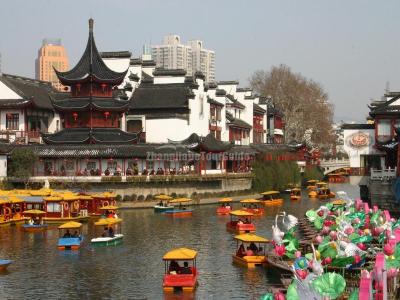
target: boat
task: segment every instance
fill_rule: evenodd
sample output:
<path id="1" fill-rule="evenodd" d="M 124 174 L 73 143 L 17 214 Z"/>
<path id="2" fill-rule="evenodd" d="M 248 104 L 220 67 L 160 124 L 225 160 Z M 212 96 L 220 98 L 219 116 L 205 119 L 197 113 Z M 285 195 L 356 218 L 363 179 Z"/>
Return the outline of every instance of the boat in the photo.
<path id="1" fill-rule="evenodd" d="M 58 249 L 61 250 L 78 250 L 81 246 L 83 242 L 83 236 L 81 230 L 82 224 L 78 222 L 70 221 L 58 227 L 59 231 Z M 71 234 L 70 230 L 75 232 Z"/>
<path id="2" fill-rule="evenodd" d="M 290 193 L 290 200 L 296 201 L 301 200 L 301 189 L 299 188 L 293 188 Z"/>
<path id="3" fill-rule="evenodd" d="M 186 248 L 178 248 L 168 252 L 163 256 L 163 260 L 165 264 L 165 272 L 163 280 L 163 290 L 166 292 L 173 292 L 179 290 L 186 292 L 191 292 L 195 289 L 198 284 L 197 278 L 198 274 L 196 266 L 196 262 L 197 252 L 194 250 Z M 178 264 L 180 263 L 184 266 Z"/>
<path id="4" fill-rule="evenodd" d="M 12 262 L 11 260 L 6 260 L 0 259 L 0 272 L 2 272 L 6 271 L 8 267 Z"/>
<path id="5" fill-rule="evenodd" d="M 187 208 L 187 206 L 191 201 L 192 203 L 192 199 L 188 198 L 178 198 L 170 201 L 169 200 L 169 204 L 178 204 L 178 207 L 174 206 L 174 210 L 168 210 L 164 212 L 165 215 L 173 217 L 181 217 L 192 216 L 193 212 L 193 209 Z"/>
<path id="6" fill-rule="evenodd" d="M 318 198 L 319 190 L 322 189 L 327 188 L 327 183 L 322 181 L 317 181 L 315 184 L 315 188 L 311 190 L 308 194 L 309 198 Z"/>
<path id="7" fill-rule="evenodd" d="M 50 196 L 43 197 L 44 203 L 44 207 L 46 214 L 44 218 L 43 218 L 46 223 L 51 224 L 60 224 L 70 221 L 80 222 L 84 222 L 88 221 L 90 217 L 89 217 L 87 209 L 82 209 L 80 202 L 80 196 L 74 193 L 70 192 L 65 192 L 61 193 L 55 193 Z"/>
<path id="8" fill-rule="evenodd" d="M 174 209 L 174 206 L 169 205 L 169 203 L 168 202 L 173 199 L 173 198 L 167 195 L 161 194 L 162 195 L 158 195 L 154 198 L 161 201 L 156 205 L 154 207 L 154 212 L 162 212 L 169 211 Z"/>
<path id="9" fill-rule="evenodd" d="M 91 244 L 95 246 L 114 246 L 122 243 L 123 239 L 123 235 L 121 232 L 121 228 L 120 224 L 123 220 L 119 218 L 103 218 L 93 224 L 96 226 L 96 230 L 100 229 L 104 228 L 103 233 L 98 237 L 91 239 Z"/>
<path id="10" fill-rule="evenodd" d="M 262 202 L 261 200 L 253 199 L 244 199 L 239 202 L 243 205 L 242 206 L 241 210 L 249 212 L 256 216 L 258 215 L 262 215 L 266 212 L 265 211 L 263 207 L 261 207 Z"/>
<path id="11" fill-rule="evenodd" d="M 232 211 L 232 207 L 230 203 L 232 202 L 232 198 L 222 198 L 221 200 L 220 198 L 218 202 L 222 205 L 218 207 L 216 211 L 218 215 L 228 215 L 230 214 L 228 213 Z"/>
<path id="12" fill-rule="evenodd" d="M 313 190 L 317 188 L 316 183 L 319 181 L 317 180 L 308 180 L 306 183 L 306 188 L 309 190 Z"/>
<path id="13" fill-rule="evenodd" d="M 233 262 L 244 266 L 248 268 L 254 268 L 257 266 L 263 266 L 267 264 L 266 254 L 265 249 L 266 243 L 269 243 L 269 240 L 257 235 L 249 233 L 237 235 L 233 238 L 237 241 L 237 249 L 236 253 L 232 255 Z M 262 248 L 261 245 L 265 245 Z"/>
<path id="14" fill-rule="evenodd" d="M 82 198 L 82 195 L 80 199 L 82 204 L 83 201 L 87 201 L 88 205 L 87 207 L 88 213 L 91 218 L 98 218 L 102 215 L 102 211 L 100 209 L 101 207 L 110 206 L 108 205 L 115 206 L 116 204 L 116 194 L 112 192 L 106 191 L 107 192 L 97 193 L 93 193 L 85 195 L 90 197 L 92 201 L 88 201 L 89 199 Z"/>
<path id="15" fill-rule="evenodd" d="M 104 206 L 98 209 L 102 212 L 102 215 L 100 216 L 107 218 L 118 218 L 117 211 L 119 208 L 118 206 L 110 205 L 106 206 Z"/>
<path id="16" fill-rule="evenodd" d="M 238 234 L 245 233 L 253 233 L 257 230 L 256 229 L 255 225 L 251 222 L 251 218 L 255 215 L 253 213 L 242 210 L 234 210 L 229 213 L 231 217 L 231 219 L 226 225 L 227 230 Z"/>
<path id="17" fill-rule="evenodd" d="M 268 191 L 261 193 L 262 197 L 260 199 L 264 204 L 266 206 L 271 206 L 280 205 L 283 203 L 283 199 L 281 196 L 279 191 Z"/>
<path id="18" fill-rule="evenodd" d="M 48 225 L 43 222 L 43 217 L 46 213 L 46 212 L 39 210 L 31 209 L 33 210 L 28 210 L 23 212 L 24 215 L 29 217 L 28 218 L 22 226 L 23 231 L 28 232 L 38 232 L 43 231 L 47 229 Z"/>
<path id="19" fill-rule="evenodd" d="M 319 190 L 317 195 L 318 199 L 323 200 L 325 200 L 336 197 L 334 196 L 336 195 L 332 192 L 331 192 L 329 188 L 325 187 L 317 189 Z"/>

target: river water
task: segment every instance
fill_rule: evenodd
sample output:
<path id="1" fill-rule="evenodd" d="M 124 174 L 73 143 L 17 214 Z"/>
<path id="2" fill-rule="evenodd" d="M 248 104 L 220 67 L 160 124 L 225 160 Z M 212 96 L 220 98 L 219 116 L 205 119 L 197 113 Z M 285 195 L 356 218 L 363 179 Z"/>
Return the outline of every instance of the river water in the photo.
<path id="1" fill-rule="evenodd" d="M 44 233 L 30 234 L 22 232 L 18 227 L 0 227 L 0 258 L 14 260 L 7 273 L 0 273 L 0 299 L 257 299 L 267 291 L 269 284 L 280 281 L 275 274 L 266 268 L 247 269 L 233 264 L 231 255 L 235 252 L 236 243 L 225 228 L 225 223 L 229 220 L 229 216 L 216 216 L 216 205 L 196 206 L 193 217 L 177 219 L 154 213 L 152 209 L 124 210 L 119 214 L 124 220 L 122 230 L 125 236 L 123 244 L 115 247 L 92 248 L 89 241 L 94 236 L 94 229 L 91 223 L 84 225 L 83 229 L 86 239 L 83 248 L 75 252 L 64 252 L 57 250 L 58 231 L 55 227 Z M 193 294 L 164 294 L 162 288 L 164 265 L 162 257 L 167 251 L 178 247 L 186 247 L 198 250 L 197 267 L 199 271 L 199 286 Z M 266 212 L 264 216 L 254 218 L 258 234 L 271 239 L 271 228 L 277 211 L 285 211 L 296 216 L 303 216 L 306 210 L 322 205 L 320 201 L 307 199 L 305 192 L 300 202 L 291 202 L 285 194 L 285 203 L 280 207 L 266 207 Z M 358 187 L 342 184 L 331 185 L 332 191 L 345 190 L 351 197 L 359 197 Z"/>

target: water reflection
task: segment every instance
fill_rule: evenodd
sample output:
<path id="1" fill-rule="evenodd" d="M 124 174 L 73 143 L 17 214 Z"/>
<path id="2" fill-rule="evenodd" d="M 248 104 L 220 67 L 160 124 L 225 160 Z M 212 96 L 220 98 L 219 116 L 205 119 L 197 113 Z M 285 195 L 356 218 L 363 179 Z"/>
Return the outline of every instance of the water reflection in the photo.
<path id="1" fill-rule="evenodd" d="M 91 247 L 90 239 L 94 234 L 94 225 L 84 225 L 85 241 L 83 248 L 76 252 L 61 252 L 57 250 L 58 231 L 55 226 L 43 233 L 28 234 L 23 232 L 17 227 L 0 227 L 0 258 L 14 259 L 14 264 L 10 266 L 8 273 L 0 274 L 0 285 L 1 299 L 52 298 L 60 299 L 101 298 L 130 299 L 256 299 L 267 291 L 268 283 L 280 281 L 274 273 L 264 268 L 258 268 L 251 270 L 232 264 L 232 255 L 235 251 L 236 243 L 226 230 L 225 225 L 230 216 L 217 216 L 215 212 L 216 205 L 196 207 L 192 218 L 177 219 L 158 214 L 154 214 L 152 210 L 127 210 L 120 212 L 124 221 L 122 230 L 125 237 L 122 245 L 114 247 Z M 199 252 L 197 262 L 199 273 L 199 285 L 195 294 L 164 294 L 162 290 L 162 280 L 164 272 L 162 257 L 169 250 L 177 247 L 185 247 L 194 248 Z M 258 235 L 271 238 L 271 227 L 276 213 L 282 211 L 299 216 L 303 215 L 307 209 L 321 205 L 319 200 L 310 200 L 303 192 L 303 199 L 299 201 L 291 201 L 287 199 L 281 207 L 267 207 L 264 216 L 254 218 Z M 353 198 L 358 196 L 358 188 L 344 185 L 331 185 L 333 191 L 346 189 Z"/>

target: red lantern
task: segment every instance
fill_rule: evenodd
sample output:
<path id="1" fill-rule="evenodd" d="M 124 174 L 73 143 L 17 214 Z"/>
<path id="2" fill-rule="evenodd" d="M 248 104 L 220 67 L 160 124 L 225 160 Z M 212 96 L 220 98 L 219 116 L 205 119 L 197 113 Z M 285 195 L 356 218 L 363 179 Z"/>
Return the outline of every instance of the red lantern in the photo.
<path id="1" fill-rule="evenodd" d="M 75 112 L 72 114 L 74 118 L 74 121 L 77 121 L 78 113 Z"/>
<path id="2" fill-rule="evenodd" d="M 110 112 L 106 111 L 105 113 L 104 111 L 104 115 L 107 121 L 108 116 L 109 118 Z"/>

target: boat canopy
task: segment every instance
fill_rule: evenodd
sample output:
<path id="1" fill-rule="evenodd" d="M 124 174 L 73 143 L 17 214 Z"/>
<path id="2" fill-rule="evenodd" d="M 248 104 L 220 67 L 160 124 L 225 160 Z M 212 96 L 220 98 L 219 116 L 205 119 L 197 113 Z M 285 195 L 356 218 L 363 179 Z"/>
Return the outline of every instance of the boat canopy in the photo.
<path id="1" fill-rule="evenodd" d="M 219 202 L 222 203 L 232 202 L 233 199 L 228 197 L 229 198 L 223 198 L 219 199 Z"/>
<path id="2" fill-rule="evenodd" d="M 230 215 L 237 216 L 251 216 L 255 215 L 253 213 L 242 210 L 236 210 L 229 212 Z"/>
<path id="3" fill-rule="evenodd" d="M 10 197 L 9 199 L 9 203 L 14 204 L 22 203 L 25 201 L 21 199 L 16 197 Z"/>
<path id="4" fill-rule="evenodd" d="M 271 195 L 280 194 L 280 192 L 278 191 L 267 191 L 260 194 L 263 195 Z"/>
<path id="5" fill-rule="evenodd" d="M 345 201 L 341 199 L 338 199 L 331 202 L 333 203 L 331 204 L 336 205 L 342 205 L 346 204 L 346 201 Z"/>
<path id="6" fill-rule="evenodd" d="M 192 201 L 192 199 L 188 198 L 178 198 L 174 199 L 168 202 L 173 204 L 176 203 L 184 203 Z"/>
<path id="7" fill-rule="evenodd" d="M 10 200 L 8 199 L 0 199 L 0 204 L 6 204 L 10 203 Z"/>
<path id="8" fill-rule="evenodd" d="M 90 195 L 79 195 L 79 199 L 82 200 L 93 200 L 93 197 Z"/>
<path id="9" fill-rule="evenodd" d="M 328 184 L 325 182 L 319 181 L 321 182 L 317 182 L 317 185 L 320 186 L 325 186 Z"/>
<path id="10" fill-rule="evenodd" d="M 63 195 L 59 195 L 61 196 L 63 201 L 73 201 L 80 200 L 80 197 L 78 195 L 72 194 L 61 194 Z"/>
<path id="11" fill-rule="evenodd" d="M 82 224 L 78 222 L 71 221 L 66 223 L 65 223 L 59 226 L 58 229 L 76 229 L 81 227 L 82 225 Z"/>
<path id="12" fill-rule="evenodd" d="M 248 233 L 244 233 L 244 234 L 237 235 L 233 238 L 235 239 L 244 242 L 248 242 L 248 243 L 252 242 L 259 243 L 268 243 L 269 241 L 269 240 L 263 237 L 255 235 L 255 234 Z"/>
<path id="13" fill-rule="evenodd" d="M 53 201 L 57 201 L 57 202 L 62 200 L 62 198 L 58 196 L 49 196 L 47 197 L 43 197 L 43 200 L 46 201 L 50 202 Z"/>
<path id="14" fill-rule="evenodd" d="M 116 224 L 122 222 L 122 219 L 120 218 L 104 218 L 94 223 L 97 226 L 104 226 Z"/>
<path id="15" fill-rule="evenodd" d="M 52 192 L 52 190 L 50 189 L 41 189 L 37 190 L 31 190 L 30 193 L 31 196 L 50 196 Z"/>
<path id="16" fill-rule="evenodd" d="M 299 188 L 292 188 L 291 191 L 301 191 L 301 189 Z"/>
<path id="17" fill-rule="evenodd" d="M 24 214 L 39 215 L 46 214 L 46 212 L 44 211 L 39 210 L 35 209 L 30 209 L 32 210 L 27 210 L 22 213 Z"/>
<path id="18" fill-rule="evenodd" d="M 161 200 L 171 200 L 174 198 L 164 194 L 162 194 L 160 195 L 155 196 L 156 199 Z"/>
<path id="19" fill-rule="evenodd" d="M 314 184 L 318 182 L 318 180 L 309 180 L 306 182 L 310 184 L 314 183 Z"/>
<path id="20" fill-rule="evenodd" d="M 179 249 L 175 249 L 168 252 L 163 256 L 163 260 L 192 260 L 196 258 L 197 254 L 198 253 L 194 250 L 186 248 L 177 248 Z"/>
<path id="21" fill-rule="evenodd" d="M 262 201 L 255 199 L 245 199 L 240 201 L 242 203 L 259 203 Z"/>
<path id="22" fill-rule="evenodd" d="M 104 206 L 98 209 L 102 210 L 115 210 L 119 209 L 119 207 L 111 205 L 106 205 L 108 206 Z"/>

